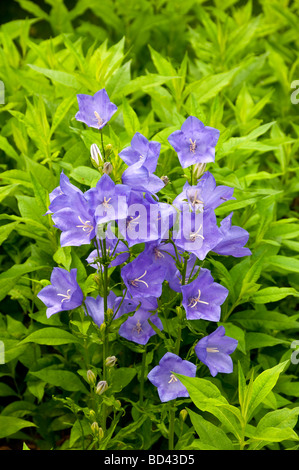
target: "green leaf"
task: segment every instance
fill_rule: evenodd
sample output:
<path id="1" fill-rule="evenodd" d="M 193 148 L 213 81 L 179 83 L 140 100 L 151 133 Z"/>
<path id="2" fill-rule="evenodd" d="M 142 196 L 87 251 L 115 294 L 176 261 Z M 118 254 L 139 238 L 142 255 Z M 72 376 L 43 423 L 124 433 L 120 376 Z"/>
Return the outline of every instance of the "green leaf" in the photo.
<path id="1" fill-rule="evenodd" d="M 297 289 L 292 288 L 282 287 L 283 288 L 275 287 L 269 287 L 260 290 L 253 294 L 252 298 L 250 299 L 256 303 L 264 304 L 266 303 L 278 301 L 290 295 L 297 297 L 299 297 L 299 292 L 295 290 Z"/>
<path id="2" fill-rule="evenodd" d="M 234 447 L 231 441 L 220 427 L 206 420 L 201 416 L 199 414 L 195 413 L 189 409 L 187 409 L 193 426 L 200 439 L 200 443 L 208 445 L 218 450 L 233 450 Z"/>
<path id="3" fill-rule="evenodd" d="M 133 108 L 129 105 L 128 101 L 124 96 L 123 101 L 122 108 L 124 123 L 126 130 L 128 134 L 129 138 L 132 138 L 135 133 L 139 131 L 140 131 L 140 125 L 139 120 L 136 113 Z"/>
<path id="4" fill-rule="evenodd" d="M 299 273 L 299 260 L 290 257 L 279 255 L 275 255 L 277 256 L 272 256 L 267 259 L 267 261 L 270 265 L 271 266 L 279 269 L 280 270 Z"/>
<path id="5" fill-rule="evenodd" d="M 0 437 L 1 439 L 12 435 L 16 433 L 22 429 L 29 427 L 35 427 L 37 426 L 33 423 L 16 417 L 8 416 L 1 416 L 0 414 Z"/>
<path id="6" fill-rule="evenodd" d="M 24 339 L 19 343 L 22 344 L 30 342 L 39 344 L 50 345 L 60 345 L 65 344 L 80 343 L 79 339 L 67 331 L 58 328 L 50 327 L 45 327 L 47 328 L 42 328 L 30 334 Z"/>
<path id="7" fill-rule="evenodd" d="M 45 382 L 56 387 L 61 388 L 67 391 L 73 392 L 79 391 L 87 394 L 87 390 L 77 375 L 70 371 L 55 369 L 50 368 L 45 368 L 34 372 L 30 370 L 30 374 L 31 374 Z"/>
<path id="8" fill-rule="evenodd" d="M 110 391 L 114 393 L 119 392 L 125 387 L 132 381 L 136 374 L 136 370 L 132 368 L 124 367 L 120 367 L 122 368 L 113 368 L 111 371 L 111 386 L 109 387 Z"/>
<path id="9" fill-rule="evenodd" d="M 264 371 L 254 380 L 252 387 L 252 391 L 250 399 L 247 410 L 246 417 L 247 423 L 251 419 L 256 409 L 263 401 L 274 387 L 280 375 L 284 370 L 286 366 L 289 361 L 284 361 L 271 368 Z"/>

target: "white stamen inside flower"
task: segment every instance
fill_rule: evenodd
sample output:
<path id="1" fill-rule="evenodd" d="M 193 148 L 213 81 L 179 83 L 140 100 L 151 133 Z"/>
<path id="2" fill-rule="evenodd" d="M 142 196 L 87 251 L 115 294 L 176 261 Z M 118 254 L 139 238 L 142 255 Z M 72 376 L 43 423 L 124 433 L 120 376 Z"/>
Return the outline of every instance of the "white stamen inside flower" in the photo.
<path id="1" fill-rule="evenodd" d="M 70 299 L 71 295 L 71 289 L 68 289 L 67 292 L 67 294 L 57 294 L 57 296 L 60 296 L 64 298 L 61 301 L 62 304 L 63 302 Z"/>
<path id="2" fill-rule="evenodd" d="M 194 208 L 196 204 L 204 204 L 203 201 L 197 198 L 197 189 L 194 194 L 195 195 L 190 195 L 189 198 L 190 201 L 193 208 Z"/>
<path id="3" fill-rule="evenodd" d="M 92 226 L 90 221 L 88 220 L 84 222 L 80 216 L 78 216 L 79 219 L 82 224 L 83 225 L 76 225 L 77 228 L 82 228 L 83 231 L 89 233 L 91 233 L 94 227 Z"/>
<path id="4" fill-rule="evenodd" d="M 190 142 L 190 144 L 189 149 L 190 147 L 190 152 L 195 153 L 196 147 L 197 147 L 196 144 L 196 140 L 192 141 L 191 137 L 189 140 Z"/>
<path id="5" fill-rule="evenodd" d="M 204 241 L 204 236 L 198 232 L 202 229 L 202 225 L 200 225 L 200 226 L 196 232 L 191 232 L 189 237 L 190 239 L 190 241 L 195 242 L 197 238 L 202 238 Z"/>
<path id="6" fill-rule="evenodd" d="M 128 283 L 135 287 L 138 287 L 138 282 L 145 284 L 147 288 L 149 287 L 147 283 L 143 280 L 142 279 L 147 273 L 147 271 L 145 271 L 143 275 L 140 276 L 140 277 L 133 280 L 129 280 L 128 282 L 130 282 Z"/>
<path id="7" fill-rule="evenodd" d="M 105 196 L 102 204 L 105 208 L 110 208 L 111 206 L 109 203 L 109 202 L 111 199 L 111 197 L 107 200 Z"/>
<path id="8" fill-rule="evenodd" d="M 133 331 L 134 331 L 138 332 L 136 333 L 139 334 L 143 331 L 142 326 L 139 320 L 138 320 L 135 327 L 134 326 Z"/>
<path id="9" fill-rule="evenodd" d="M 138 216 L 134 218 L 135 217 L 131 216 L 130 217 L 131 220 L 127 220 L 127 221 L 126 225 L 128 230 L 132 230 L 131 224 L 133 226 L 134 226 L 138 223 L 137 221 L 141 216 L 142 215 L 138 215 Z"/>
<path id="10" fill-rule="evenodd" d="M 154 255 L 156 260 L 159 259 L 164 258 L 165 256 L 156 246 L 153 251 L 154 251 Z"/>
<path id="11" fill-rule="evenodd" d="M 171 373 L 170 377 L 170 381 L 169 379 L 168 383 L 174 383 L 178 381 L 178 380 L 173 373 L 172 375 Z"/>
<path id="12" fill-rule="evenodd" d="M 219 351 L 219 349 L 215 347 L 207 347 L 206 350 L 207 352 L 212 353 L 218 353 Z"/>
<path id="13" fill-rule="evenodd" d="M 94 114 L 97 121 L 97 123 L 100 127 L 104 122 L 104 121 L 100 116 L 97 111 L 94 111 Z"/>
<path id="14" fill-rule="evenodd" d="M 194 308 L 197 304 L 197 303 L 201 303 L 204 304 L 209 305 L 209 303 L 204 301 L 200 300 L 201 295 L 201 291 L 199 289 L 198 291 L 198 296 L 193 298 L 190 298 L 189 301 L 188 307 Z"/>

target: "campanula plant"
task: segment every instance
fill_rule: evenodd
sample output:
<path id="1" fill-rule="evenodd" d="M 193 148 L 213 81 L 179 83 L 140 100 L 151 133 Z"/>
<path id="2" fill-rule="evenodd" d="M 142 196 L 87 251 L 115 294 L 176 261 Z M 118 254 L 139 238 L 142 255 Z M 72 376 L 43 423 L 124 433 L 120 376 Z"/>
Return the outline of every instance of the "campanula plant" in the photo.
<path id="1" fill-rule="evenodd" d="M 180 194 L 170 203 L 158 197 L 168 181 L 155 174 L 159 162 L 161 146 L 159 142 L 149 140 L 139 132 L 134 133 L 130 146 L 124 148 L 118 155 L 128 167 L 115 180 L 99 167 L 100 156 L 105 153 L 104 143 L 101 152 L 94 143 L 91 147 L 91 160 L 101 172 L 95 186 L 84 192 L 71 183 L 65 173 L 61 171 L 60 184 L 50 195 L 48 212 L 60 233 L 61 247 L 89 245 L 90 250 L 85 262 L 96 271 L 96 281 L 89 295 L 84 295 L 76 280 L 76 270 L 67 271 L 54 267 L 49 284 L 37 294 L 48 308 L 47 316 L 66 310 L 81 308 L 84 316 L 90 318 L 102 346 L 102 366 L 99 372 L 99 382 L 92 392 L 98 397 L 92 409 L 96 417 L 101 436 L 95 445 L 99 448 L 107 446 L 110 438 L 109 429 L 114 383 L 115 378 L 108 364 L 116 369 L 109 359 L 112 353 L 116 353 L 114 344 L 117 337 L 143 352 L 142 366 L 139 372 L 139 410 L 145 406 L 145 384 L 154 400 L 159 398 L 162 403 L 169 402 L 169 422 L 168 437 L 170 450 L 175 445 L 174 427 L 176 399 L 189 398 L 188 389 L 176 374 L 195 378 L 199 363 L 208 368 L 212 377 L 219 373 L 233 373 L 233 361 L 231 356 L 238 344 L 237 340 L 225 335 L 225 326 L 216 326 L 221 319 L 221 306 L 229 295 L 228 289 L 215 281 L 209 269 L 203 266 L 209 253 L 231 255 L 237 257 L 251 255 L 250 250 L 245 247 L 249 234 L 243 228 L 231 225 L 232 213 L 219 223 L 214 210 L 225 202 L 233 199 L 233 188 L 223 185 L 217 186 L 211 171 L 206 171 L 196 180 L 197 165 L 214 161 L 216 145 L 220 134 L 219 130 L 206 126 L 196 117 L 190 115 L 180 129 L 169 135 L 168 140 L 176 152 L 182 168 L 191 167 L 191 181 L 186 181 Z M 87 126 L 99 129 L 101 133 L 118 108 L 109 100 L 106 90 L 102 89 L 93 96 L 78 94 L 79 110 L 75 117 L 77 121 L 83 121 Z M 190 348 L 184 345 L 183 330 L 189 322 L 206 321 L 214 331 L 205 335 L 198 330 L 198 341 Z M 174 296 L 174 304 L 167 316 L 163 297 L 165 291 Z M 146 374 L 147 354 L 153 354 L 159 362 Z M 176 335 L 169 333 L 173 321 L 177 326 Z M 118 273 L 119 283 L 112 274 L 116 268 Z M 150 390 L 147 380 L 155 387 Z"/>

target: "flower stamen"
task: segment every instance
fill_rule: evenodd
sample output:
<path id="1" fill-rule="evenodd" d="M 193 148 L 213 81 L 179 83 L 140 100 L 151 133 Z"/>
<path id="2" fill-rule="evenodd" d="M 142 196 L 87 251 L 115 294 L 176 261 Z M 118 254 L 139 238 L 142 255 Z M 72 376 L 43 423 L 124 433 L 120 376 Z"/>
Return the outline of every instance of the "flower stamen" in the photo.
<path id="1" fill-rule="evenodd" d="M 110 199 L 111 201 L 111 196 L 107 201 L 105 196 L 102 204 L 102 205 L 107 208 L 110 208 L 111 206 L 109 203 Z"/>
<path id="2" fill-rule="evenodd" d="M 68 289 L 67 292 L 67 294 L 57 294 L 57 296 L 60 296 L 64 298 L 61 300 L 61 304 L 62 303 L 67 300 L 69 300 L 71 296 L 70 291 L 71 293 L 71 289 Z"/>
<path id="3" fill-rule="evenodd" d="M 143 280 L 141 279 L 147 274 L 147 270 L 146 270 L 143 275 L 140 276 L 140 277 L 133 280 L 130 280 L 129 282 L 132 286 L 137 287 L 138 287 L 138 284 L 136 283 L 140 282 L 144 284 L 145 284 L 146 287 L 149 288 L 149 285 Z"/>
<path id="4" fill-rule="evenodd" d="M 104 122 L 104 121 L 100 116 L 97 111 L 94 111 L 94 114 L 98 124 L 100 127 Z"/>
<path id="5" fill-rule="evenodd" d="M 173 373 L 172 375 L 171 373 L 170 377 L 170 381 L 169 379 L 168 383 L 174 383 L 178 381 L 178 380 Z"/>
<path id="6" fill-rule="evenodd" d="M 130 216 L 131 220 L 127 221 L 127 229 L 129 230 L 133 229 L 131 228 L 131 224 L 134 225 L 135 225 L 139 222 L 135 222 L 141 217 L 140 213 L 138 216 L 134 218 L 133 216 Z"/>
<path id="7" fill-rule="evenodd" d="M 191 137 L 189 140 L 190 142 L 190 144 L 189 149 L 190 147 L 190 152 L 195 153 L 196 147 L 197 147 L 196 144 L 196 140 L 192 141 Z"/>
<path id="8" fill-rule="evenodd" d="M 139 320 L 138 320 L 135 327 L 134 326 L 133 331 L 136 331 L 138 335 L 143 331 L 142 326 Z"/>
<path id="9" fill-rule="evenodd" d="M 209 303 L 204 301 L 200 300 L 201 295 L 201 291 L 199 289 L 198 291 L 198 296 L 193 298 L 191 298 L 189 299 L 190 303 L 189 302 L 188 307 L 194 308 L 197 304 L 197 303 L 201 303 L 204 304 L 209 305 Z"/>
<path id="10" fill-rule="evenodd" d="M 204 237 L 203 235 L 198 233 L 202 228 L 202 223 L 196 232 L 191 232 L 190 235 L 190 241 L 195 242 L 196 240 L 196 238 L 202 238 L 204 241 Z"/>
<path id="11" fill-rule="evenodd" d="M 80 216 L 78 216 L 79 219 L 82 224 L 83 225 L 76 225 L 77 228 L 82 228 L 83 231 L 89 233 L 91 233 L 94 227 L 92 226 L 90 221 L 88 220 L 84 222 Z"/>
<path id="12" fill-rule="evenodd" d="M 212 353 L 218 353 L 219 351 L 220 350 L 216 347 L 207 347 L 206 350 L 207 352 Z"/>

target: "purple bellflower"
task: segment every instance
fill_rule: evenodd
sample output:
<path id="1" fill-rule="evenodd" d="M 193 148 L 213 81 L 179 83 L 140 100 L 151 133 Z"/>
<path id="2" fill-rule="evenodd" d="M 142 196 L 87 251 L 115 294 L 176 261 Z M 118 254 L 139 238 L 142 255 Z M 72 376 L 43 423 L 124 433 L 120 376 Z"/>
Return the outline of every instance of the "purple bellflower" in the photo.
<path id="1" fill-rule="evenodd" d="M 44 287 L 36 296 L 47 306 L 46 314 L 48 319 L 52 315 L 61 311 L 72 310 L 82 305 L 83 299 L 83 293 L 76 279 L 77 269 L 71 269 L 70 272 L 62 268 L 54 267 L 50 278 L 51 284 Z"/>
<path id="2" fill-rule="evenodd" d="M 127 200 L 130 192 L 130 188 L 121 184 L 115 184 L 108 174 L 103 174 L 99 181 L 97 182 L 96 187 L 90 189 L 84 193 L 84 197 L 88 202 L 89 206 L 95 215 L 95 219 L 98 224 L 103 224 L 112 221 L 125 218 L 127 214 Z"/>
<path id="3" fill-rule="evenodd" d="M 96 299 L 90 296 L 87 296 L 85 300 L 85 304 L 87 311 L 88 315 L 92 318 L 95 324 L 99 327 L 101 326 L 101 325 L 104 321 L 104 298 L 98 295 Z M 114 303 L 116 299 L 116 294 L 112 291 L 111 290 L 107 298 L 107 305 L 108 309 L 113 309 Z"/>
<path id="4" fill-rule="evenodd" d="M 72 198 L 77 192 L 83 196 L 83 194 L 81 190 L 69 182 L 69 178 L 65 175 L 63 170 L 60 175 L 60 185 L 53 190 L 49 195 L 50 203 L 49 208 L 46 214 L 50 214 L 58 211 L 59 210 L 69 206 L 70 208 L 72 205 Z"/>
<path id="5" fill-rule="evenodd" d="M 219 326 L 214 332 L 200 340 L 195 347 L 195 351 L 200 361 L 208 367 L 212 376 L 215 377 L 218 372 L 223 373 L 233 373 L 233 363 L 230 354 L 232 354 L 238 345 L 238 341 L 232 337 L 225 336 L 225 329 L 223 326 Z"/>
<path id="6" fill-rule="evenodd" d="M 197 186 L 190 186 L 188 182 L 186 182 L 183 188 L 182 193 L 175 198 L 173 205 L 179 209 L 181 209 L 183 205 L 188 204 L 189 209 L 195 211 L 201 211 L 209 209 L 215 209 L 226 201 L 228 200 L 235 199 L 233 196 L 234 188 L 223 185 L 216 185 L 215 179 L 211 173 L 207 171 L 203 175 L 198 181 Z"/>
<path id="7" fill-rule="evenodd" d="M 141 161 L 144 166 L 150 173 L 154 173 L 156 169 L 161 146 L 159 142 L 152 141 L 148 141 L 140 132 L 136 132 L 131 141 L 131 146 L 127 147 L 120 152 L 119 155 L 124 162 L 129 166 L 134 164 Z"/>
<path id="8" fill-rule="evenodd" d="M 65 207 L 52 214 L 52 219 L 56 227 L 61 231 L 60 242 L 61 246 L 80 246 L 84 244 L 89 244 L 95 236 L 96 224 L 93 211 L 91 210 L 87 201 L 81 192 L 75 192 L 69 200 Z M 61 196 L 58 196 L 53 202 L 54 202 Z"/>
<path id="9" fill-rule="evenodd" d="M 151 258 L 142 253 L 131 262 L 122 268 L 121 273 L 122 278 L 128 290 L 128 294 L 133 297 L 160 297 L 162 293 L 162 285 L 165 278 L 165 268 L 162 266 L 157 267 Z"/>
<path id="10" fill-rule="evenodd" d="M 117 110 L 117 106 L 111 102 L 105 89 L 101 89 L 92 96 L 84 94 L 78 94 L 77 97 L 79 109 L 75 117 L 77 121 L 83 122 L 89 127 L 101 129 L 106 125 L 113 115 Z"/>
<path id="11" fill-rule="evenodd" d="M 190 115 L 185 121 L 181 127 L 181 130 L 174 131 L 168 138 L 168 140 L 177 153 L 180 163 L 183 168 L 186 168 L 192 165 L 200 163 L 214 162 L 215 158 L 215 147 L 218 141 L 220 133 L 218 129 L 206 126 L 197 118 Z"/>
<path id="12" fill-rule="evenodd" d="M 147 192 L 151 194 L 155 194 L 164 188 L 165 184 L 160 178 L 153 173 L 149 171 L 145 163 L 141 160 L 131 165 L 123 172 L 122 177 L 122 183 L 130 187 L 136 191 Z"/>
<path id="13" fill-rule="evenodd" d="M 182 304 L 186 312 L 186 318 L 189 320 L 193 320 L 202 319 L 217 322 L 220 320 L 221 312 L 221 307 L 220 307 L 228 296 L 228 290 L 223 286 L 215 282 L 209 270 L 201 267 L 199 274 L 195 280 L 188 284 L 181 286 L 181 291 L 183 295 L 183 299 Z"/>
<path id="14" fill-rule="evenodd" d="M 161 240 L 156 240 L 145 244 L 145 248 L 143 254 L 149 257 L 154 265 L 163 267 L 165 271 L 165 280 L 171 282 L 177 270 L 176 265 L 176 255 L 174 247 L 171 243 L 162 243 Z"/>
<path id="15" fill-rule="evenodd" d="M 150 312 L 140 307 L 133 316 L 131 316 L 120 326 L 119 331 L 119 335 L 129 340 L 139 344 L 145 345 L 153 335 L 157 334 L 148 321 L 149 319 L 155 326 L 161 330 L 163 329 L 162 323 L 157 314 L 153 314 Z"/>
<path id="16" fill-rule="evenodd" d="M 210 251 L 221 241 L 222 237 L 219 229 L 214 211 L 211 209 L 197 213 L 188 211 L 190 210 L 185 205 L 178 218 L 177 222 L 174 227 L 173 234 L 173 239 L 177 247 L 182 250 L 195 254 L 200 260 L 204 259 L 209 251 Z"/>
<path id="17" fill-rule="evenodd" d="M 178 356 L 168 351 L 161 359 L 158 366 L 155 367 L 149 372 L 148 377 L 151 383 L 157 387 L 158 392 L 161 402 L 165 402 L 181 397 L 189 397 L 189 394 L 186 388 L 174 374 L 175 373 L 191 377 L 195 377 L 196 373 L 196 365 L 186 360 L 183 360 Z"/>
<path id="18" fill-rule="evenodd" d="M 249 238 L 249 234 L 246 230 L 241 227 L 237 226 L 232 226 L 231 221 L 233 214 L 232 212 L 225 218 L 221 221 L 220 228 L 220 232 L 222 236 L 221 240 L 213 249 L 214 252 L 221 255 L 230 255 L 234 257 L 240 257 L 252 255 L 250 249 L 244 246 L 247 242 Z"/>

